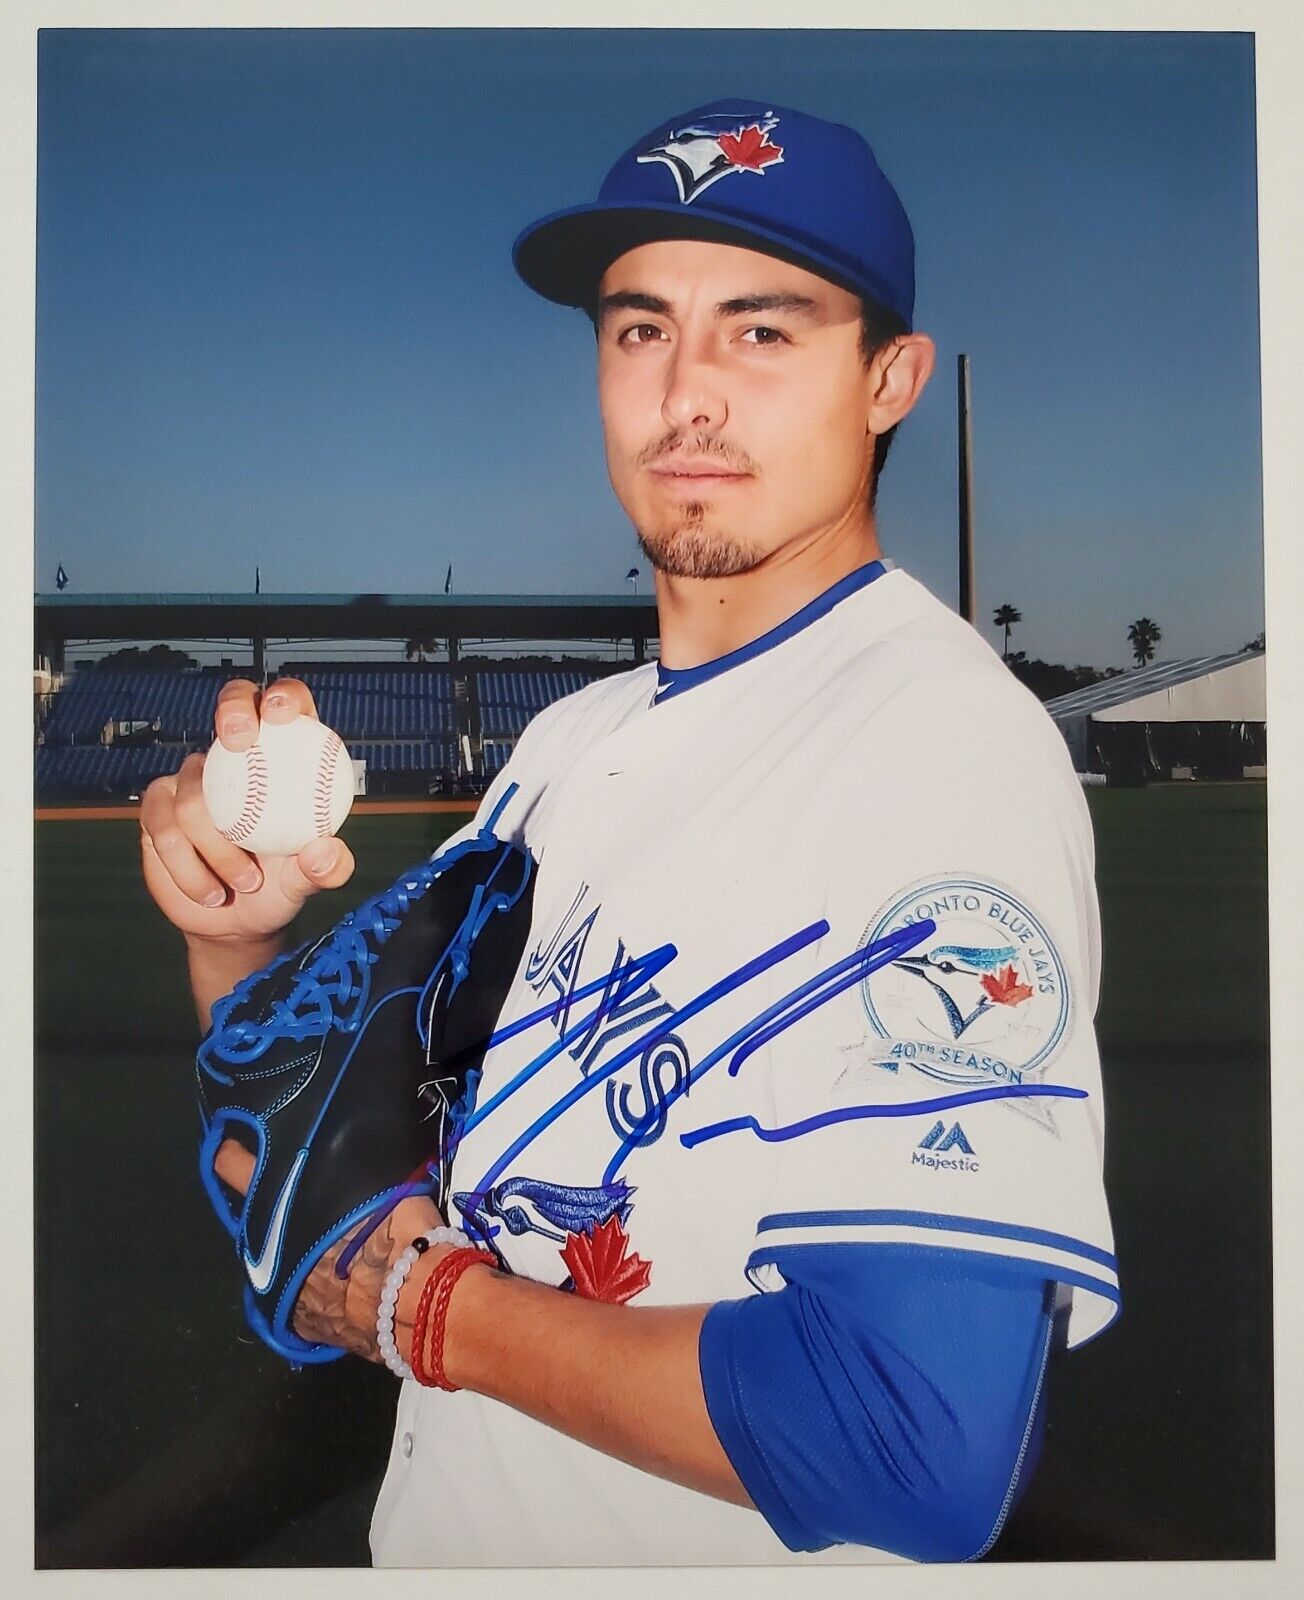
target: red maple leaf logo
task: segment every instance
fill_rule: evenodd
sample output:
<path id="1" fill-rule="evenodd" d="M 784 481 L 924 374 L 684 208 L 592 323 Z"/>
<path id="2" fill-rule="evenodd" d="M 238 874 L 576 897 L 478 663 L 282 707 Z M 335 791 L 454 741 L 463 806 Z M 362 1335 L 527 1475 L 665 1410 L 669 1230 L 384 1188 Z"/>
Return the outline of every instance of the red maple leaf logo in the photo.
<path id="1" fill-rule="evenodd" d="M 614 1215 L 605 1223 L 597 1226 L 589 1233 L 568 1235 L 567 1242 L 560 1252 L 574 1281 L 575 1291 L 586 1298 L 616 1304 L 624 1303 L 646 1288 L 650 1281 L 651 1264 L 635 1254 L 627 1255 L 629 1240 L 618 1216 Z"/>
<path id="2" fill-rule="evenodd" d="M 721 150 L 732 164 L 756 172 L 782 158 L 782 147 L 772 144 L 756 123 L 740 130 L 738 134 L 722 134 L 718 141 Z"/>
<path id="3" fill-rule="evenodd" d="M 996 1004 L 1015 1006 L 1030 998 L 1033 992 L 1030 986 L 1020 982 L 1015 967 L 1008 965 L 997 975 L 985 975 L 981 981 L 984 991 Z"/>

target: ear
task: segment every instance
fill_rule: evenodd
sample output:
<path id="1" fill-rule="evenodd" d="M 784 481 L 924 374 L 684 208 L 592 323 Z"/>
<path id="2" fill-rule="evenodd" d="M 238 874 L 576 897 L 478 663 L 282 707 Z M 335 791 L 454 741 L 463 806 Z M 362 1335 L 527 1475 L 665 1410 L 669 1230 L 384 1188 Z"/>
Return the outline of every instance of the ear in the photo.
<path id="1" fill-rule="evenodd" d="M 898 336 L 874 355 L 868 371 L 866 433 L 881 435 L 896 425 L 914 406 L 934 370 L 936 355 L 935 345 L 929 336 L 919 333 L 906 333 Z"/>

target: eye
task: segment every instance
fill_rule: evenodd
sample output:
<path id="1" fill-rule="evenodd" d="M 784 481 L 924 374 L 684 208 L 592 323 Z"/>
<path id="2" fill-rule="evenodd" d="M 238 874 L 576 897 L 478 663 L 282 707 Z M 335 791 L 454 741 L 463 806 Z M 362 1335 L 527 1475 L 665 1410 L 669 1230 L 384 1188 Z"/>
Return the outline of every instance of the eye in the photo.
<path id="1" fill-rule="evenodd" d="M 744 340 L 749 334 L 763 335 L 768 337 L 759 338 L 756 342 L 763 347 L 767 347 L 780 343 L 789 343 L 787 335 L 777 328 L 766 326 L 755 326 L 745 330 L 742 336 Z"/>
<path id="2" fill-rule="evenodd" d="M 654 339 L 646 339 L 639 337 L 632 337 L 633 335 L 650 334 L 656 337 L 661 337 L 661 331 L 656 325 L 648 324 L 638 324 L 622 331 L 618 337 L 617 342 L 623 344 L 640 344 L 654 342 Z"/>

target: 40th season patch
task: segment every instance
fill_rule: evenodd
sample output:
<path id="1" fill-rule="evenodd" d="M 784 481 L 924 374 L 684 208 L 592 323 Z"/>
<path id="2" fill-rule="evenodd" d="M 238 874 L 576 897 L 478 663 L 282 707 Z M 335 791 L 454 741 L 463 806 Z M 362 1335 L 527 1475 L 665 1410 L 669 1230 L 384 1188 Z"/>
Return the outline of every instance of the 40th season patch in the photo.
<path id="1" fill-rule="evenodd" d="M 1042 924 L 1026 905 L 1002 886 L 976 879 L 958 878 L 921 882 L 892 900 L 867 927 L 861 947 L 928 918 L 937 928 L 907 952 L 862 980 L 860 992 L 873 1036 L 866 1042 L 873 1064 L 893 1073 L 908 1067 L 944 1083 L 969 1088 L 1034 1083 L 1069 1030 L 1071 999 L 1065 966 Z M 1001 1103 L 1053 1130 L 1051 1102 L 1038 1096 L 1012 1096 Z"/>

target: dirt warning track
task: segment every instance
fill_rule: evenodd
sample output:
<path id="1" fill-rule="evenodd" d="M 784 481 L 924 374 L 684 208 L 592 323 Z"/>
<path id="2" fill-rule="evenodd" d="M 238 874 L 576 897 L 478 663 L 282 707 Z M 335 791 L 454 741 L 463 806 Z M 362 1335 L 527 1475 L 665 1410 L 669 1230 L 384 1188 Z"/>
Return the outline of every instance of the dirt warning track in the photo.
<path id="1" fill-rule="evenodd" d="M 473 799 L 363 799 L 355 802 L 349 815 L 399 815 L 447 813 L 473 815 L 479 803 Z M 35 807 L 34 812 L 35 821 L 127 820 L 139 817 L 140 803 L 94 806 L 57 806 Z"/>

